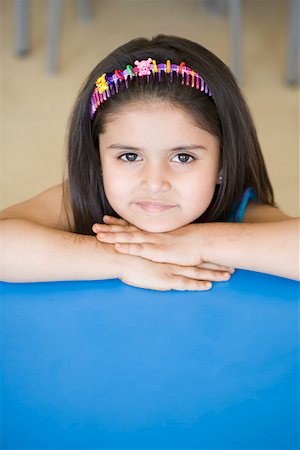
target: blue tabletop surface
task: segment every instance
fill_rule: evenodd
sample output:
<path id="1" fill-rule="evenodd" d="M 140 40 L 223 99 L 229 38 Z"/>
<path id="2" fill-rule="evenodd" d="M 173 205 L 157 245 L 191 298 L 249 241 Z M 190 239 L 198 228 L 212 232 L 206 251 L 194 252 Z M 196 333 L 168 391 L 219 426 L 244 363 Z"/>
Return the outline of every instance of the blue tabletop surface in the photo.
<path id="1" fill-rule="evenodd" d="M 153 291 L 130 287 L 118 280 L 21 284 L 1 283 L 1 327 L 2 449 L 232 449 L 299 449 L 299 283 L 279 277 L 237 270 L 230 281 L 214 284 L 212 290 L 205 292 Z"/>

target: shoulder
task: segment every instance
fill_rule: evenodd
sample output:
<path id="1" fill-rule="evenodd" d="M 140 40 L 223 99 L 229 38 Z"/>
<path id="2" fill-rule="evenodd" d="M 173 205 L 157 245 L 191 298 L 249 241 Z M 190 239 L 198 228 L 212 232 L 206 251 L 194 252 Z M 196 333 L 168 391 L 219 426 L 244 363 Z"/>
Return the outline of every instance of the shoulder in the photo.
<path id="1" fill-rule="evenodd" d="M 0 212 L 0 219 L 11 219 L 20 218 L 33 221 L 33 222 L 53 228 L 68 231 L 72 231 L 74 227 L 74 223 L 68 189 L 68 184 L 66 181 L 65 183 L 53 186 L 31 198 L 20 203 L 11 206 L 5 209 Z"/>
<path id="2" fill-rule="evenodd" d="M 243 223 L 255 223 L 270 222 L 281 221 L 291 219 L 291 217 L 282 212 L 279 208 L 273 207 L 269 205 L 264 204 L 260 204 L 252 201 L 249 201 L 247 205 L 243 219 Z"/>

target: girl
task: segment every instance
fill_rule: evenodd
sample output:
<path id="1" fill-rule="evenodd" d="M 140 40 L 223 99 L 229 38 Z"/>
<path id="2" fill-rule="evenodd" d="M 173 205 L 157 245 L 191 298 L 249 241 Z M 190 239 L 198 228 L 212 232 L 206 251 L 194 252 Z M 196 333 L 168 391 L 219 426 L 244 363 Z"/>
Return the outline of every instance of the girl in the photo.
<path id="1" fill-rule="evenodd" d="M 70 119 L 68 141 L 68 176 L 64 182 L 27 201 L 8 208 L 2 212 L 1 235 L 4 254 L 1 277 L 3 281 L 16 282 L 118 278 L 133 286 L 161 290 L 209 290 L 212 281 L 228 280 L 235 267 L 297 279 L 299 275 L 297 268 L 297 252 L 298 220 L 287 216 L 277 208 L 252 119 L 241 93 L 229 69 L 211 52 L 194 42 L 174 36 L 159 35 L 150 40 L 143 38 L 135 39 L 115 50 L 94 68 L 81 89 Z"/>

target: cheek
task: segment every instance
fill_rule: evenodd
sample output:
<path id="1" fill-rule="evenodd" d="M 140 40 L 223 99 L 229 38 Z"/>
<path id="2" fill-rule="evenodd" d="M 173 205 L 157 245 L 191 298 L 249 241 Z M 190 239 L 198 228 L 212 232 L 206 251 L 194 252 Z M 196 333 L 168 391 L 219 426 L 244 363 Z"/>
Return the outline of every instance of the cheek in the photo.
<path id="1" fill-rule="evenodd" d="M 214 171 L 213 169 L 202 170 L 190 176 L 181 187 L 181 203 L 184 216 L 186 223 L 191 223 L 203 214 L 209 206 L 213 198 L 216 186 L 216 177 Z"/>
<path id="2" fill-rule="evenodd" d="M 103 183 L 106 196 L 108 200 L 112 207 L 114 207 L 119 204 L 123 203 L 124 199 L 128 198 L 128 194 L 130 189 L 130 180 L 128 177 L 124 177 L 124 173 L 117 168 L 115 168 L 112 163 L 108 171 L 107 165 L 103 163 Z"/>
<path id="3" fill-rule="evenodd" d="M 185 179 L 183 183 L 181 183 L 180 188 L 183 197 L 188 198 L 195 201 L 196 203 L 205 201 L 207 199 L 213 196 L 216 184 L 216 178 L 214 174 L 210 171 L 200 171 L 202 172 L 197 172 Z"/>

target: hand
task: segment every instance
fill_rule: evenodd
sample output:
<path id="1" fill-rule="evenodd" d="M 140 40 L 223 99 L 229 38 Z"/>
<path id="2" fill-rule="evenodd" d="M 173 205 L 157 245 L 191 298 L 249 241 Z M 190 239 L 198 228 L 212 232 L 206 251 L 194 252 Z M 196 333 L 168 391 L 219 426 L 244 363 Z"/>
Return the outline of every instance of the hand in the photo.
<path id="1" fill-rule="evenodd" d="M 197 228 L 193 225 L 188 225 L 179 229 L 170 232 L 160 233 L 153 233 L 141 230 L 122 220 L 118 225 L 103 225 L 93 224 L 93 231 L 97 233 L 97 239 L 101 242 L 114 244 L 115 250 L 119 252 L 142 257 L 157 262 L 170 263 L 185 266 L 197 266 L 204 262 L 201 258 L 199 249 L 197 244 Z"/>
<path id="2" fill-rule="evenodd" d="M 199 249 L 197 245 L 198 231 L 197 225 L 188 225 L 179 229 L 166 233 L 150 233 L 141 230 L 122 219 L 118 219 L 110 216 L 104 216 L 103 220 L 106 224 L 94 224 L 92 228 L 95 233 L 97 233 L 96 238 L 101 242 L 114 244 L 115 250 L 121 253 L 138 256 L 156 262 L 169 263 L 184 266 L 195 266 L 202 269 L 209 269 L 210 272 L 214 271 L 216 276 L 217 274 L 224 280 L 224 273 L 233 273 L 235 269 L 227 267 L 205 262 L 201 259 Z M 117 242 L 121 247 L 116 247 Z"/>
<path id="3" fill-rule="evenodd" d="M 126 284 L 141 288 L 164 291 L 172 290 L 187 291 L 197 291 L 208 290 L 212 287 L 212 283 L 206 280 L 219 281 L 219 276 L 217 272 L 200 269 L 195 267 L 179 266 L 171 264 L 163 264 L 154 262 L 135 256 L 123 255 L 127 258 L 122 266 L 122 272 L 119 278 Z M 222 281 L 225 281 L 224 276 Z"/>

